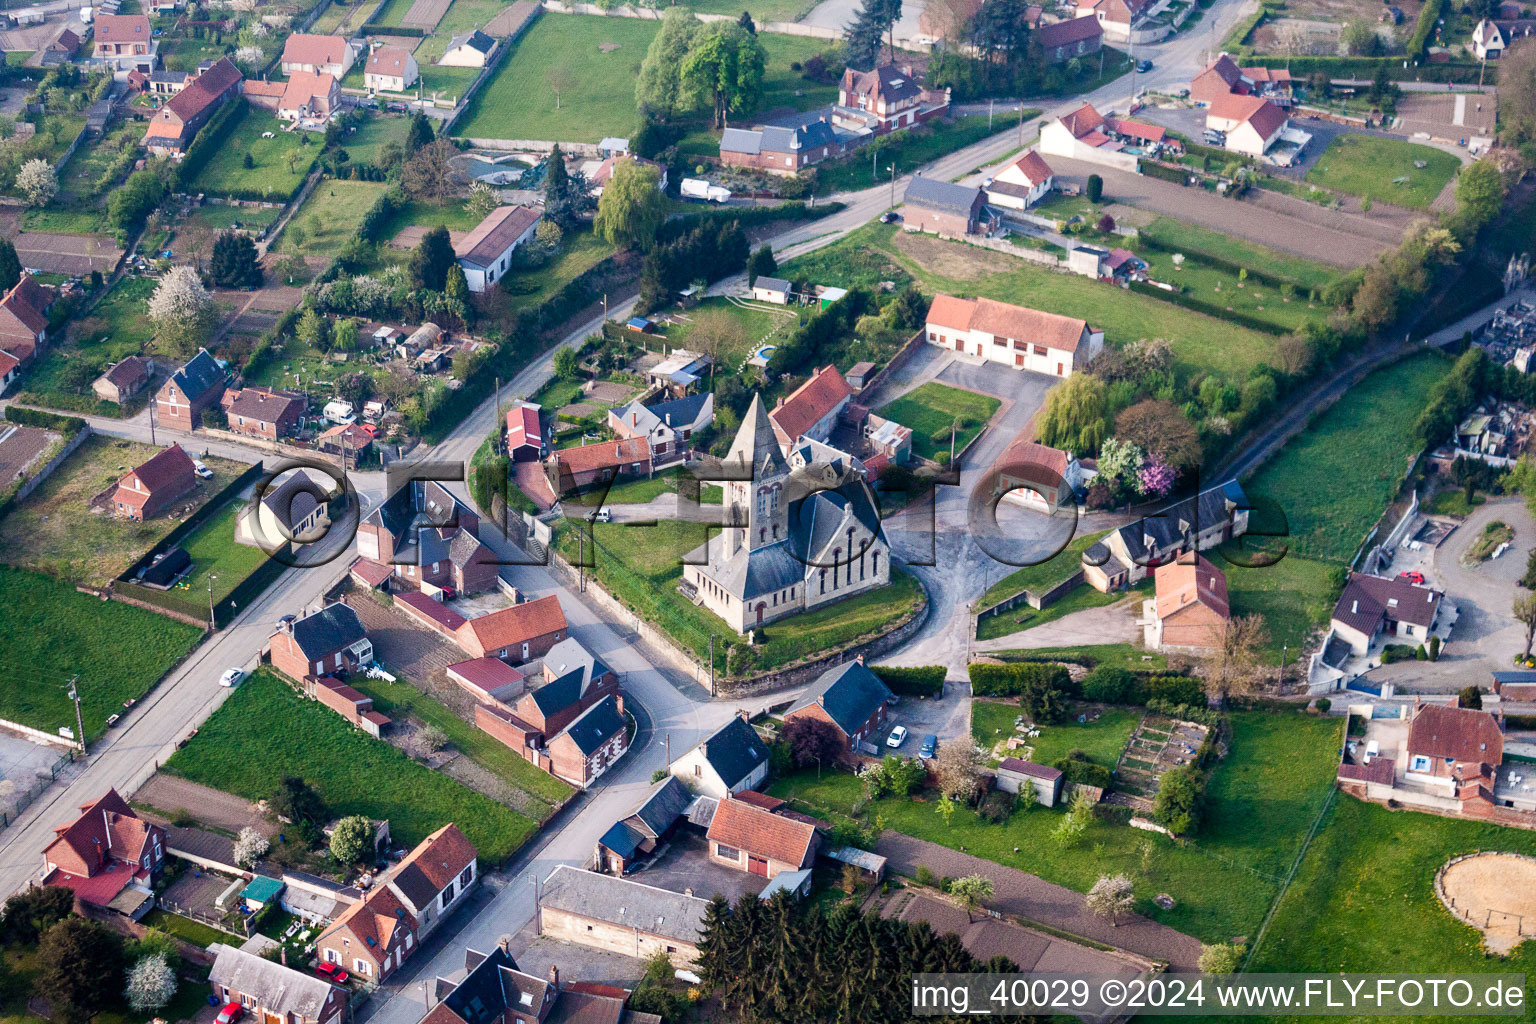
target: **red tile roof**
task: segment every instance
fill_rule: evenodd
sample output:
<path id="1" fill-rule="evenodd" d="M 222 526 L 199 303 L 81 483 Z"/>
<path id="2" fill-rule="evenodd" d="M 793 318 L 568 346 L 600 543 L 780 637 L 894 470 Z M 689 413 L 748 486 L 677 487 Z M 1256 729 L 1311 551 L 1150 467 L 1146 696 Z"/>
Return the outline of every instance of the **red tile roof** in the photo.
<path id="1" fill-rule="evenodd" d="M 172 112 L 184 123 L 200 115 L 210 106 L 220 101 L 243 77 L 238 69 L 226 56 L 218 61 L 191 81 L 181 92 L 167 101 L 165 109 Z"/>
<path id="2" fill-rule="evenodd" d="M 0 378 L 4 378 L 20 365 L 20 359 L 8 351 L 0 350 Z"/>
<path id="3" fill-rule="evenodd" d="M 1336 774 L 1339 779 L 1359 781 L 1391 786 L 1395 781 L 1395 759 L 1377 756 L 1367 764 L 1340 764 Z"/>
<path id="4" fill-rule="evenodd" d="M 941 294 L 935 296 L 926 318 L 926 323 L 962 331 L 969 330 L 970 321 L 975 309 L 974 301 Z"/>
<path id="5" fill-rule="evenodd" d="M 137 865 L 151 839 L 161 829 L 139 818 L 115 789 L 111 789 L 95 801 L 79 806 L 80 814 L 73 822 L 54 828 L 57 838 L 44 850 L 45 859 L 64 867 L 84 870 L 85 875 L 95 875 L 108 861 L 115 860 Z M 127 876 L 131 872 L 119 871 L 118 875 Z"/>
<path id="6" fill-rule="evenodd" d="M 143 43 L 148 47 L 152 40 L 152 33 L 148 17 L 144 15 L 97 14 L 94 24 L 95 40 L 98 44 Z"/>
<path id="7" fill-rule="evenodd" d="M 195 466 L 179 444 L 173 444 L 122 477 L 119 482 L 120 487 L 134 476 L 152 495 L 157 491 L 172 490 L 187 486 L 195 477 Z"/>
<path id="8" fill-rule="evenodd" d="M 401 47 L 381 46 L 370 54 L 365 67 L 365 73 L 390 77 L 405 77 L 410 57 L 410 53 Z"/>
<path id="9" fill-rule="evenodd" d="M 649 440 L 643 436 L 616 441 L 606 441 L 554 451 L 553 458 L 561 472 L 576 473 L 592 472 L 609 468 L 615 468 L 633 463 L 650 461 L 651 449 Z"/>
<path id="10" fill-rule="evenodd" d="M 1010 757 L 1004 759 L 999 765 L 999 769 L 1010 771 L 1036 778 L 1053 781 L 1063 775 L 1062 771 L 1053 767 L 1023 760 L 1016 758 Z"/>
<path id="11" fill-rule="evenodd" d="M 1084 320 L 1044 312 L 984 298 L 972 301 L 939 294 L 934 300 L 927 317 L 928 323 L 957 330 L 980 330 L 998 337 L 1041 344 L 1060 351 L 1075 352 L 1088 326 Z"/>
<path id="12" fill-rule="evenodd" d="M 1037 185 L 1051 177 L 1054 173 L 1048 164 L 1036 150 L 1030 149 L 1023 154 L 1012 166 L 1020 171 L 1031 185 Z"/>
<path id="13" fill-rule="evenodd" d="M 1287 118 L 1284 112 L 1272 102 L 1257 96 L 1229 94 L 1213 98 L 1209 108 L 1209 117 L 1251 124 L 1261 137 L 1267 138 L 1286 123 Z"/>
<path id="14" fill-rule="evenodd" d="M 351 566 L 350 573 L 374 588 L 380 586 L 394 574 L 391 566 L 365 558 L 360 558 Z"/>
<path id="15" fill-rule="evenodd" d="M 491 212 L 454 247 L 457 259 L 465 260 L 479 267 L 490 267 L 531 227 L 538 222 L 542 215 L 538 210 L 525 206 L 502 206 Z"/>
<path id="16" fill-rule="evenodd" d="M 1080 108 L 1062 117 L 1061 121 L 1068 129 L 1075 138 L 1081 138 L 1098 129 L 1104 124 L 1105 119 L 1090 103 L 1084 103 Z"/>
<path id="17" fill-rule="evenodd" d="M 512 449 L 526 443 L 542 447 L 542 435 L 538 410 L 529 406 L 524 405 L 508 410 L 506 414 L 507 448 Z"/>
<path id="18" fill-rule="evenodd" d="M 1183 608 L 1197 602 L 1217 613 L 1223 619 L 1231 618 L 1227 584 L 1224 573 L 1203 557 L 1197 554 L 1192 556 L 1184 555 L 1174 562 L 1157 567 L 1155 571 L 1156 615 L 1160 620 Z"/>
<path id="19" fill-rule="evenodd" d="M 412 864 L 422 872 L 439 892 L 457 878 L 461 872 L 476 860 L 477 852 L 475 848 L 455 825 L 450 823 L 430 835 L 414 848 L 395 870 L 402 871 Z"/>
<path id="20" fill-rule="evenodd" d="M 514 647 L 535 638 L 567 629 L 567 622 L 557 596 L 551 595 L 468 620 L 455 631 L 462 637 L 473 637 L 484 651 L 490 651 Z"/>
<path id="21" fill-rule="evenodd" d="M 1118 134 L 1129 136 L 1136 139 L 1152 142 L 1161 142 L 1165 138 L 1166 130 L 1162 127 L 1128 118 L 1115 118 L 1107 122 L 1110 128 Z"/>
<path id="22" fill-rule="evenodd" d="M 24 271 L 16 284 L 0 300 L 0 308 L 10 312 L 34 340 L 46 330 L 48 321 L 44 311 L 51 302 L 51 294 Z"/>
<path id="23" fill-rule="evenodd" d="M 347 48 L 346 40 L 342 36 L 334 35 L 296 34 L 289 36 L 285 43 L 280 63 L 313 65 L 340 64 L 345 60 Z"/>
<path id="24" fill-rule="evenodd" d="M 394 892 L 386 885 L 378 885 L 361 900 L 347 907 L 321 935 L 316 941 L 317 948 L 323 948 L 327 938 L 343 928 L 348 928 L 362 942 L 362 948 L 353 948 L 348 951 L 353 955 L 364 954 L 381 962 L 393 948 L 393 944 L 403 940 L 403 935 L 415 930 L 417 923 L 415 917 Z"/>
<path id="25" fill-rule="evenodd" d="M 280 109 L 295 110 L 307 106 L 317 97 L 327 102 L 338 87 L 337 79 L 329 73 L 314 73 L 306 71 L 294 71 L 289 77 L 284 89 L 280 103 Z"/>
<path id="26" fill-rule="evenodd" d="M 1492 714 L 1486 711 L 1426 703 L 1418 708 L 1411 723 L 1407 744 L 1407 753 L 1435 758 L 1450 758 L 1459 761 L 1499 765 L 1502 761 L 1504 739 L 1497 720 Z"/>
<path id="27" fill-rule="evenodd" d="M 1022 436 L 1011 443 L 993 466 L 1001 477 L 1040 485 L 1046 495 L 1053 496 L 1065 477 L 1069 466 L 1068 455 L 1065 451 L 1041 444 Z"/>
<path id="28" fill-rule="evenodd" d="M 467 620 L 461 614 L 429 596 L 418 591 L 411 591 L 395 595 L 395 602 L 419 614 L 419 616 L 435 623 L 446 632 L 453 633 L 463 626 Z"/>
<path id="29" fill-rule="evenodd" d="M 1071 19 L 1041 26 L 1035 32 L 1036 37 L 1042 47 L 1050 49 L 1102 36 L 1103 30 L 1096 16 L 1089 14 L 1075 17 Z"/>
<path id="30" fill-rule="evenodd" d="M 833 365 L 829 364 L 816 372 L 768 414 L 782 443 L 792 443 L 808 431 L 839 404 L 851 396 L 851 389 L 844 378 Z"/>
<path id="31" fill-rule="evenodd" d="M 776 861 L 802 867 L 808 863 L 816 836 L 815 828 L 802 822 L 794 821 L 756 806 L 746 801 L 728 798 L 720 801 L 707 834 L 710 840 Z"/>
<path id="32" fill-rule="evenodd" d="M 525 681 L 525 674 L 497 658 L 483 657 L 463 661 L 448 665 L 446 671 L 487 693 L 509 685 L 516 685 Z"/>

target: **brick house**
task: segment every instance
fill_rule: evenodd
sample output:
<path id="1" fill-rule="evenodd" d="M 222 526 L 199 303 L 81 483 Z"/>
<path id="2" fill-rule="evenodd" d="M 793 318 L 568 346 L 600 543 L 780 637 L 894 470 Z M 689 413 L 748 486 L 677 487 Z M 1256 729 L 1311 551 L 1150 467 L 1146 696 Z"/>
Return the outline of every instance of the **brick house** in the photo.
<path id="1" fill-rule="evenodd" d="M 813 865 L 819 838 L 816 828 L 811 824 L 786 817 L 745 800 L 727 797 L 719 802 L 707 833 L 709 861 L 771 879 L 781 872 L 799 870 Z"/>
<path id="2" fill-rule="evenodd" d="M 92 389 L 99 399 L 120 405 L 132 399 L 147 386 L 151 378 L 153 363 L 133 354 L 117 362 L 92 384 Z"/>
<path id="3" fill-rule="evenodd" d="M 1105 29 L 1097 17 L 1083 15 L 1068 20 L 1042 25 L 1034 32 L 1034 37 L 1041 47 L 1046 59 L 1054 63 L 1059 63 L 1100 52 Z"/>
<path id="4" fill-rule="evenodd" d="M 1155 597 L 1144 602 L 1143 613 L 1145 645 L 1152 650 L 1208 650 L 1221 646 L 1230 614 L 1227 584 L 1224 573 L 1199 554 L 1191 552 L 1155 569 Z"/>
<path id="5" fill-rule="evenodd" d="M 349 1002 L 346 990 L 312 974 L 221 943 L 215 943 L 208 948 L 215 958 L 209 974 L 209 984 L 215 997 L 223 1004 L 239 1003 L 254 1021 L 278 1024 L 341 1024 L 349 1018 Z"/>
<path id="6" fill-rule="evenodd" d="M 635 811 L 613 824 L 595 845 L 593 868 L 620 877 L 639 860 L 654 852 L 671 834 L 694 799 L 693 795 L 676 776 L 670 776 L 652 786 L 646 798 Z"/>
<path id="7" fill-rule="evenodd" d="M 1415 707 L 1406 744 L 1407 763 L 1405 781 L 1418 783 L 1465 801 L 1476 798 L 1491 801 L 1497 770 L 1502 763 L 1504 736 L 1499 719 L 1487 711 L 1434 704 L 1420 704 Z"/>
<path id="8" fill-rule="evenodd" d="M 116 71 L 153 71 L 157 63 L 158 44 L 154 37 L 148 17 L 142 14 L 98 14 L 93 23 L 94 41 L 92 56 L 94 60 L 109 65 Z"/>
<path id="9" fill-rule="evenodd" d="M 203 410 L 217 405 L 226 387 L 226 371 L 205 348 L 201 348 L 196 355 L 171 375 L 161 387 L 156 398 L 156 410 L 159 423 L 168 428 L 190 432 L 201 425 Z"/>
<path id="10" fill-rule="evenodd" d="M 719 150 L 720 162 L 725 165 L 753 168 L 781 175 L 792 175 L 831 157 L 843 155 L 853 143 L 851 136 L 839 137 L 833 126 L 824 117 L 795 126 L 766 126 L 752 129 L 726 128 L 722 135 Z"/>
<path id="11" fill-rule="evenodd" d="M 704 392 L 647 406 L 636 399 L 627 406 L 609 409 L 607 424 L 620 439 L 642 437 L 649 442 L 652 454 L 658 462 L 686 453 L 691 437 L 711 424 L 714 418 L 714 396 L 712 392 Z M 509 452 L 511 435 L 509 431 Z"/>
<path id="12" fill-rule="evenodd" d="M 479 880 L 477 850 L 454 824 L 450 823 L 435 831 L 415 847 L 383 881 L 404 904 L 417 923 L 416 938 L 425 939 L 443 919 L 462 903 Z"/>
<path id="13" fill-rule="evenodd" d="M 1284 106 L 1289 103 L 1293 84 L 1289 71 L 1282 68 L 1240 67 L 1224 52 L 1191 80 L 1189 98 L 1197 104 L 1208 106 L 1220 97 L 1231 94 L 1269 96 Z"/>
<path id="14" fill-rule="evenodd" d="M 654 471 L 653 453 L 646 437 L 633 437 L 615 441 L 601 441 L 593 444 L 555 450 L 544 465 L 551 489 L 558 496 L 563 496 L 614 481 L 623 476 L 651 475 Z"/>
<path id="15" fill-rule="evenodd" d="M 486 711 L 496 710 L 498 704 L 507 714 L 482 727 L 521 753 L 526 748 L 542 746 L 545 738 L 557 734 L 599 701 L 619 692 L 617 675 L 599 660 L 589 669 L 576 664 L 551 679 L 549 675 L 549 662 L 553 660 L 555 650 L 577 642 L 566 640 L 557 645 L 546 658 L 546 682 L 524 693 L 513 703 L 498 701 L 480 702 Z M 477 724 L 481 718 L 477 707 Z"/>
<path id="16" fill-rule="evenodd" d="M 201 72 L 154 114 L 144 138 L 144 145 L 154 155 L 181 157 L 198 131 L 226 102 L 241 97 L 243 75 L 226 56 Z"/>
<path id="17" fill-rule="evenodd" d="M 438 482 L 414 480 L 403 485 L 364 517 L 357 530 L 358 553 L 369 562 L 393 566 L 393 583 L 404 590 L 449 587 L 460 593 L 477 593 L 494 588 L 499 571 L 494 553 L 478 540 L 479 516 Z"/>
<path id="18" fill-rule="evenodd" d="M 701 898 L 562 863 L 544 881 L 536 909 L 535 924 L 538 935 L 642 959 L 663 951 L 677 968 L 693 965 L 699 953 L 698 944 L 709 902 Z"/>
<path id="19" fill-rule="evenodd" d="M 337 964 L 372 985 L 380 984 L 389 978 L 417 946 L 419 926 L 417 920 L 394 889 L 387 884 L 376 886 L 356 902 L 347 907 L 315 940 L 316 957 L 322 962 Z"/>
<path id="20" fill-rule="evenodd" d="M 845 379 L 831 363 L 814 372 L 809 379 L 786 397 L 767 415 L 780 445 L 786 452 L 803 437 L 826 443 L 837 424 L 839 416 L 851 399 L 852 391 Z"/>
<path id="21" fill-rule="evenodd" d="M 145 521 L 158 515 L 196 488 L 197 480 L 194 464 L 179 444 L 173 444 L 123 476 L 110 500 L 111 509 L 117 514 L 133 520 Z"/>
<path id="22" fill-rule="evenodd" d="M 515 663 L 542 656 L 567 635 L 567 623 L 557 595 L 548 596 L 469 619 L 455 630 L 455 641 L 472 658 L 491 656 Z"/>
<path id="23" fill-rule="evenodd" d="M 522 403 L 506 411 L 505 438 L 506 452 L 512 462 L 537 462 L 543 458 L 544 440 L 539 407 Z"/>
<path id="24" fill-rule="evenodd" d="M 839 83 L 838 101 L 833 110 L 834 125 L 856 131 L 867 129 L 878 135 L 911 127 L 948 112 L 949 96 L 947 91 L 926 90 L 918 84 L 911 68 L 898 68 L 893 65 L 884 65 L 862 73 L 851 68 L 846 69 Z"/>
<path id="25" fill-rule="evenodd" d="M 275 441 L 292 433 L 307 409 L 307 398 L 301 394 L 276 390 L 259 385 L 244 388 L 226 390 L 219 400 L 228 420 L 228 429 L 235 433 Z"/>
<path id="26" fill-rule="evenodd" d="M 1116 529 L 1085 550 L 1081 559 L 1086 583 L 1104 593 L 1138 583 L 1157 567 L 1191 551 L 1203 551 L 1245 533 L 1248 525 L 1249 502 L 1240 485 L 1234 480 L 1173 504 L 1156 513 Z"/>
<path id="27" fill-rule="evenodd" d="M 284 82 L 245 82 L 242 91 L 252 105 L 271 111 L 281 120 L 291 122 L 312 119 L 324 119 L 340 107 L 340 88 L 338 78 L 328 73 L 296 71 Z"/>
<path id="28" fill-rule="evenodd" d="M 79 816 L 70 823 L 54 828 L 56 838 L 44 848 L 42 875 L 43 884 L 71 889 L 79 902 L 120 913 L 136 920 L 154 906 L 153 884 L 159 880 L 165 861 L 166 831 L 161 827 L 141 820 L 114 788 L 101 797 L 79 807 Z"/>
<path id="29" fill-rule="evenodd" d="M 628 750 L 629 740 L 622 695 L 609 695 L 596 702 L 548 742 L 549 773 L 584 789 L 598 778 Z"/>
<path id="30" fill-rule="evenodd" d="M 810 685 L 783 716 L 786 722 L 799 718 L 813 718 L 832 724 L 842 736 L 850 751 L 855 750 L 862 741 L 878 741 L 887 717 L 887 708 L 893 694 L 878 677 L 865 666 L 861 657 L 825 671 Z"/>
<path id="31" fill-rule="evenodd" d="M 769 769 L 768 746 L 750 725 L 745 712 L 741 712 L 714 733 L 674 760 L 668 767 L 669 772 L 697 793 L 718 799 L 760 786 L 767 780 Z"/>
<path id="32" fill-rule="evenodd" d="M 912 178 L 904 197 L 903 226 L 905 230 L 928 232 L 954 237 L 990 232 L 998 226 L 998 219 L 986 210 L 986 193 L 981 189 L 917 175 Z"/>
<path id="33" fill-rule="evenodd" d="M 269 638 L 270 657 L 273 666 L 295 680 L 302 681 L 309 677 L 356 671 L 372 663 L 374 655 L 372 644 L 356 611 L 346 604 L 337 602 L 290 622 L 283 623 Z"/>
<path id="34" fill-rule="evenodd" d="M 0 299 L 0 351 L 9 352 L 23 367 L 29 364 L 48 338 L 48 322 L 47 311 L 52 303 L 52 292 L 24 270 L 19 279 Z"/>

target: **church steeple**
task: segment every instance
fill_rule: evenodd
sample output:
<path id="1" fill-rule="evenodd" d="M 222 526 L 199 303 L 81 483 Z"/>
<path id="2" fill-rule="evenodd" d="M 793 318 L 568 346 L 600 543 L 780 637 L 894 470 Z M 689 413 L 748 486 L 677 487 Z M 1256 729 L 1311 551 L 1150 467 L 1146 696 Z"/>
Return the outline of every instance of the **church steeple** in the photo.
<path id="1" fill-rule="evenodd" d="M 727 504 L 732 507 L 734 521 L 744 523 L 734 540 L 751 550 L 783 541 L 787 537 L 788 497 L 785 488 L 791 470 L 784 458 L 760 395 L 755 395 L 725 461 L 729 469 L 741 473 L 742 479 L 732 480 L 725 485 Z M 729 549 L 733 551 L 738 544 L 732 543 Z"/>

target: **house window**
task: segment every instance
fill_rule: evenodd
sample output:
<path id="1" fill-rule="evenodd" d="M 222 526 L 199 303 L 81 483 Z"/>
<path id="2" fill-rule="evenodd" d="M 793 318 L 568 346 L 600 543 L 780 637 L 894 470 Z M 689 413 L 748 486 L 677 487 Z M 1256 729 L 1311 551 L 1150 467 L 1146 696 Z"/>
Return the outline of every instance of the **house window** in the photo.
<path id="1" fill-rule="evenodd" d="M 365 976 L 371 975 L 371 965 L 366 961 L 362 959 L 354 958 L 354 972 Z"/>
<path id="2" fill-rule="evenodd" d="M 1431 763 L 1428 757 L 1421 755 L 1415 755 L 1410 759 L 1409 770 L 1413 772 L 1424 772 L 1430 769 Z"/>
<path id="3" fill-rule="evenodd" d="M 465 887 L 472 881 L 474 869 L 472 865 L 465 868 L 460 877 L 460 884 Z"/>
<path id="4" fill-rule="evenodd" d="M 455 886 L 451 881 L 444 889 L 441 895 L 442 905 L 446 908 L 452 900 L 455 892 Z"/>
<path id="5" fill-rule="evenodd" d="M 702 766 L 697 763 L 693 767 L 693 773 L 695 777 L 702 777 Z"/>
<path id="6" fill-rule="evenodd" d="M 740 851 L 724 844 L 716 843 L 716 853 L 717 857 L 735 862 L 739 862 L 740 858 Z"/>
<path id="7" fill-rule="evenodd" d="M 1039 356 L 1045 356 L 1049 353 L 1046 347 L 1037 344 L 1033 346 L 1033 354 Z"/>

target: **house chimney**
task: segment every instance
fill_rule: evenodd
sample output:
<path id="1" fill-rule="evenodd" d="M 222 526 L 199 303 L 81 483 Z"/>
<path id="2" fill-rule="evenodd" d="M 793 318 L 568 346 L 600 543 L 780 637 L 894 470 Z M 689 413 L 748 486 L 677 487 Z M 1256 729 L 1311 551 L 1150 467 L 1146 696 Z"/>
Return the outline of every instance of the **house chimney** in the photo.
<path id="1" fill-rule="evenodd" d="M 558 991 L 560 986 L 559 973 L 559 968 L 555 965 L 551 965 L 549 972 L 549 984 Z"/>
<path id="2" fill-rule="evenodd" d="M 280 955 L 280 964 L 285 967 L 287 966 L 287 960 L 286 945 L 280 945 L 279 949 Z"/>
<path id="3" fill-rule="evenodd" d="M 621 693 L 615 695 L 617 710 L 621 716 L 624 712 L 624 695 Z"/>
<path id="4" fill-rule="evenodd" d="M 637 426 L 638 422 L 638 412 L 632 412 L 632 426 Z"/>
<path id="5" fill-rule="evenodd" d="M 862 667 L 865 663 L 865 657 L 863 653 L 857 655 L 855 659 L 856 663 Z"/>
<path id="6" fill-rule="evenodd" d="M 509 948 L 510 936 L 503 935 L 498 941 L 498 945 L 502 952 L 508 954 L 510 957 L 510 950 Z"/>
<path id="7" fill-rule="evenodd" d="M 683 894 L 690 897 L 694 895 L 694 890 L 690 887 L 686 887 Z"/>

